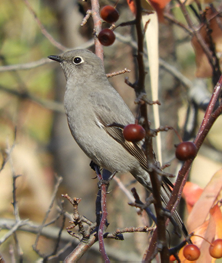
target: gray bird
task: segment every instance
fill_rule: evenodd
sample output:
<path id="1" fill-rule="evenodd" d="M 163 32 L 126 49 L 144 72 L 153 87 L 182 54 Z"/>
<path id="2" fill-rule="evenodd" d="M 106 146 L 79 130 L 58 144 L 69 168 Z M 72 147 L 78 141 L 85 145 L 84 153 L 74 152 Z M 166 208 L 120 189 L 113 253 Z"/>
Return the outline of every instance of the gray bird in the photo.
<path id="1" fill-rule="evenodd" d="M 114 123 L 125 125 L 135 123 L 135 119 L 132 113 L 119 94 L 111 85 L 107 79 L 101 59 L 89 50 L 83 49 L 69 51 L 60 56 L 49 56 L 50 59 L 60 62 L 64 72 L 67 81 L 64 102 L 69 127 L 72 134 L 77 143 L 89 158 L 93 160 L 99 166 L 108 170 L 113 173 L 116 172 L 130 172 L 137 180 L 150 189 L 149 176 L 147 172 L 147 162 L 146 157 L 139 143 L 133 143 L 125 140 L 121 129 L 115 126 L 109 127 L 107 126 Z"/>
<path id="2" fill-rule="evenodd" d="M 60 56 L 49 56 L 49 58 L 60 63 L 65 75 L 67 81 L 64 102 L 69 127 L 72 134 L 77 143 L 89 158 L 93 160 L 99 166 L 106 169 L 111 172 L 129 172 L 147 189 L 152 191 L 148 172 L 147 159 L 141 147 L 141 143 L 132 143 L 124 139 L 122 129 L 112 124 L 117 123 L 125 126 L 129 124 L 135 123 L 135 118 L 117 91 L 111 85 L 107 79 L 101 59 L 89 50 L 81 49 L 69 51 Z M 163 183 L 161 191 L 163 201 L 165 205 L 169 198 L 166 185 L 171 182 L 163 176 Z"/>

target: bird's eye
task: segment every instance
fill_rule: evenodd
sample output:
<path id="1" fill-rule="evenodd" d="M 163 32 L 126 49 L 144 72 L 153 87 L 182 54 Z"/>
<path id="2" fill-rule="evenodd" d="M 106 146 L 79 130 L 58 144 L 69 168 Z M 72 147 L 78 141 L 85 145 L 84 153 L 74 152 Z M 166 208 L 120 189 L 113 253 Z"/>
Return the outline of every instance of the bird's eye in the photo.
<path id="1" fill-rule="evenodd" d="M 81 57 L 77 56 L 73 58 L 73 63 L 76 65 L 83 63 L 84 61 Z"/>

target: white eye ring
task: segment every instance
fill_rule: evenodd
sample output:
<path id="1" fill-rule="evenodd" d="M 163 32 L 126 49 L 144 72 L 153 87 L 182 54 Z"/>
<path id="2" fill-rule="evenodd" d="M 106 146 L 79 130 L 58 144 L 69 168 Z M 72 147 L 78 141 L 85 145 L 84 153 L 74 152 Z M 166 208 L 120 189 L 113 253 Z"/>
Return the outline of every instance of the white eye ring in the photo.
<path id="1" fill-rule="evenodd" d="M 81 56 L 77 56 L 73 58 L 73 64 L 78 65 L 83 63 L 84 61 L 82 57 Z"/>

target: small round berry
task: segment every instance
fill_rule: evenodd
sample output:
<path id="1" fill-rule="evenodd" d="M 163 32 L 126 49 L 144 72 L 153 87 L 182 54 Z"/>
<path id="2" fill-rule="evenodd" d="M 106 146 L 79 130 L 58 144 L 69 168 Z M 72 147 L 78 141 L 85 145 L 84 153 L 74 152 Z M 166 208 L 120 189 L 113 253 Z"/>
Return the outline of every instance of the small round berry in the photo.
<path id="1" fill-rule="evenodd" d="M 113 44 L 115 40 L 115 35 L 112 30 L 108 29 L 103 29 L 103 31 L 102 29 L 98 35 L 98 38 L 100 42 L 103 46 L 109 46 Z"/>
<path id="2" fill-rule="evenodd" d="M 126 140 L 129 141 L 133 142 L 137 142 L 141 140 L 145 137 L 145 131 L 143 127 L 137 124 L 130 124 L 126 126 L 125 126 L 123 131 L 123 135 Z"/>
<path id="3" fill-rule="evenodd" d="M 119 14 L 117 10 L 113 7 L 109 5 L 107 5 L 102 8 L 101 7 L 100 14 L 101 18 L 108 23 L 114 23 L 118 20 L 119 16 Z"/>
<path id="4" fill-rule="evenodd" d="M 222 239 L 217 239 L 213 241 L 209 248 L 209 252 L 212 257 L 215 258 L 222 258 Z"/>
<path id="5" fill-rule="evenodd" d="M 171 262 L 175 261 L 176 259 L 174 255 L 170 255 L 169 260 Z"/>
<path id="6" fill-rule="evenodd" d="M 189 244 L 185 246 L 183 250 L 183 254 L 186 259 L 192 261 L 194 261 L 198 259 L 200 255 L 200 250 L 196 245 L 192 244 Z"/>
<path id="7" fill-rule="evenodd" d="M 189 160 L 187 159 L 192 159 L 196 156 L 197 152 L 197 150 L 196 145 L 192 142 L 183 142 L 179 144 L 176 147 L 176 154 L 175 152 L 177 159 L 178 159 L 182 161 Z"/>

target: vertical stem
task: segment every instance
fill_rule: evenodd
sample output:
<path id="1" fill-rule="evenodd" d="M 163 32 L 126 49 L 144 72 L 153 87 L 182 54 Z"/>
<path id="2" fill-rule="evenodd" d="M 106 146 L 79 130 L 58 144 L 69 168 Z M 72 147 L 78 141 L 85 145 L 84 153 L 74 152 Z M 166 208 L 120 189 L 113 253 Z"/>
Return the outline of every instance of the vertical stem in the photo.
<path id="1" fill-rule="evenodd" d="M 97 0 L 91 0 L 92 12 L 92 16 L 94 24 L 94 29 L 96 34 L 97 34 L 101 31 L 102 25 L 102 21 L 99 14 L 100 7 L 99 5 L 99 1 Z M 95 53 L 103 62 L 103 48 L 97 37 L 95 36 Z"/>
<path id="2" fill-rule="evenodd" d="M 104 262 L 109 263 L 110 261 L 106 253 L 105 248 L 104 240 L 103 235 L 104 227 L 106 224 L 106 220 L 108 213 L 107 214 L 106 203 L 106 185 L 104 184 L 102 184 L 101 189 L 101 201 L 102 215 L 99 227 L 98 234 L 100 252 L 104 260 Z"/>
<path id="3" fill-rule="evenodd" d="M 156 165 L 156 161 L 152 145 L 152 135 L 148 133 L 150 133 L 150 127 L 148 119 L 147 109 L 146 104 L 141 104 L 141 115 L 144 119 L 144 126 L 148 134 L 145 139 L 145 146 L 148 163 L 147 165 L 151 168 L 150 177 L 151 182 L 153 191 L 154 200 L 155 200 L 154 204 L 157 218 L 157 229 L 158 243 L 155 242 L 155 247 L 160 251 L 161 263 L 169 262 L 169 258 L 168 249 L 166 241 L 166 237 L 165 218 L 162 206 L 160 190 L 161 185 L 161 181 L 155 169 L 151 169 Z M 136 0 L 136 25 L 138 48 L 138 52 L 137 56 L 139 77 L 138 78 L 138 82 L 135 89 L 137 95 L 145 92 L 145 69 L 143 59 L 143 48 L 144 36 L 141 24 L 142 20 L 142 9 L 140 0 Z M 145 258 L 146 261 L 151 259 Z"/>

